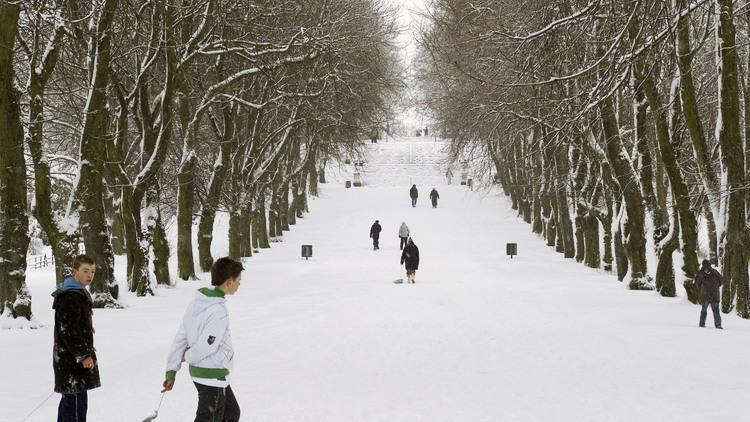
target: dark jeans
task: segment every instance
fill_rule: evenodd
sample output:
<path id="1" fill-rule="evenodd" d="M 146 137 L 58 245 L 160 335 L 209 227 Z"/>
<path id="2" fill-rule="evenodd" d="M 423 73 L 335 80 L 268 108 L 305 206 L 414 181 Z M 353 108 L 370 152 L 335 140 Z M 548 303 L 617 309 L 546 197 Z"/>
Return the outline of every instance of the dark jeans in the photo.
<path id="1" fill-rule="evenodd" d="M 375 250 L 379 249 L 379 235 L 374 235 L 373 237 L 372 235 L 373 242 L 373 246 Z"/>
<path id="2" fill-rule="evenodd" d="M 209 386 L 200 384 L 194 382 L 199 395 L 198 408 L 196 414 L 195 422 L 237 422 L 240 418 L 240 409 L 230 386 L 225 388 Z"/>
<path id="3" fill-rule="evenodd" d="M 713 302 L 703 301 L 701 310 L 700 319 L 699 325 L 704 328 L 707 315 L 707 307 L 710 305 L 712 309 L 715 327 L 720 329 L 721 325 L 721 318 L 719 308 L 719 302 Z"/>
<path id="4" fill-rule="evenodd" d="M 431 202 L 432 202 L 432 207 L 435 208 L 436 208 L 437 204 L 437 198 L 433 198 Z"/>
<path id="5" fill-rule="evenodd" d="M 407 243 L 407 237 L 400 237 L 400 250 L 403 250 L 404 247 Z"/>
<path id="6" fill-rule="evenodd" d="M 412 202 L 412 207 L 416 207 L 417 199 L 418 198 L 411 198 Z"/>
<path id="7" fill-rule="evenodd" d="M 57 422 L 86 422 L 87 408 L 87 390 L 76 394 L 63 394 L 58 407 L 58 413 Z"/>

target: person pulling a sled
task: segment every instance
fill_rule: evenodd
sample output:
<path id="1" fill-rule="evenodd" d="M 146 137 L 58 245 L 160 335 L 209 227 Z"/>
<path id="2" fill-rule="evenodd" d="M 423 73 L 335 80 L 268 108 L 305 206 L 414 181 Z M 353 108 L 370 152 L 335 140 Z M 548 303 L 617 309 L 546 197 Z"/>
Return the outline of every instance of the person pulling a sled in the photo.
<path id="1" fill-rule="evenodd" d="M 409 236 L 407 244 L 404 248 L 402 252 L 400 264 L 405 265 L 406 271 L 407 283 L 415 284 L 415 273 L 418 268 L 419 262 L 419 252 L 418 248 L 414 243 L 413 239 Z"/>
<path id="2" fill-rule="evenodd" d="M 194 299 L 188 306 L 171 348 L 167 362 L 167 370 L 162 393 L 171 390 L 174 385 L 176 375 L 183 361 L 187 362 L 191 376 L 198 393 L 198 405 L 195 422 L 223 421 L 228 422 L 235 422 L 240 420 L 240 409 L 229 382 L 229 373 L 233 367 L 234 357 L 225 295 L 234 295 L 240 287 L 242 264 L 227 257 L 222 257 L 211 266 L 211 283 L 214 288 L 202 288 L 197 291 Z"/>

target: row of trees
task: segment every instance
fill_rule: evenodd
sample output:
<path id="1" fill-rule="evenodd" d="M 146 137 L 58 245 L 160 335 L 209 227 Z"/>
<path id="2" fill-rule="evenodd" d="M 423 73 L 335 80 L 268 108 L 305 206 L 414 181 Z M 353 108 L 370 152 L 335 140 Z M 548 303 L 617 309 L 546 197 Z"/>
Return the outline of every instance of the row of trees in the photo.
<path id="1" fill-rule="evenodd" d="M 117 306 L 118 286 L 113 273 L 114 254 L 127 255 L 127 287 L 141 295 L 150 293 L 155 283 L 170 284 L 165 223 L 175 220 L 179 279 L 195 277 L 193 226 L 198 223 L 197 265 L 206 272 L 213 262 L 210 249 L 216 211 L 229 212 L 230 255 L 235 258 L 251 256 L 254 248 L 264 248 L 307 211 L 307 194 L 315 195 L 327 160 L 353 154 L 361 145 L 359 140 L 375 126 L 391 119 L 391 100 L 402 83 L 393 40 L 397 32 L 394 11 L 373 0 L 326 1 L 126 0 L 0 0 L 0 312 L 13 317 L 31 317 L 31 298 L 24 284 L 30 222 L 52 246 L 58 283 L 65 276 L 82 243 L 97 262 L 97 273 L 91 287 L 96 306 Z"/>
<path id="2" fill-rule="evenodd" d="M 526 1 L 523 8 L 511 2 L 451 0 L 433 0 L 422 32 L 418 75 L 426 109 L 441 126 L 443 132 L 454 139 L 453 156 L 470 156 L 496 168 L 498 179 L 521 216 L 558 251 L 591 267 L 615 271 L 633 289 L 656 289 L 664 296 L 676 295 L 673 253 L 679 249 L 683 260 L 679 278 L 691 302 L 699 301 L 694 280 L 702 258 L 719 261 L 724 280 L 721 309 L 749 319 L 748 286 L 749 235 L 747 209 L 750 198 L 748 167 L 750 132 L 750 7 L 746 1 L 718 0 L 586 0 Z M 658 256 L 655 278 L 648 274 L 647 254 Z"/>

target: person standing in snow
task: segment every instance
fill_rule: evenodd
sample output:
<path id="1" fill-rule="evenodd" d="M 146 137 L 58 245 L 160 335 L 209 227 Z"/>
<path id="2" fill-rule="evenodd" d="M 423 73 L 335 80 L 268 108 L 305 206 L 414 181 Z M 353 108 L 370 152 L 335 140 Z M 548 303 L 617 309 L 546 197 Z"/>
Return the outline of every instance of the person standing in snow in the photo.
<path id="1" fill-rule="evenodd" d="M 451 182 L 453 174 L 450 168 L 448 168 L 445 174 L 445 176 L 447 180 L 447 184 L 450 185 L 451 185 Z"/>
<path id="2" fill-rule="evenodd" d="M 400 250 L 403 250 L 404 246 L 407 244 L 407 240 L 410 232 L 408 227 L 405 222 L 402 222 L 402 223 L 399 229 L 400 245 Z"/>
<path id="3" fill-rule="evenodd" d="M 700 291 L 701 310 L 699 326 L 704 328 L 707 315 L 707 307 L 710 305 L 712 309 L 715 327 L 722 330 L 721 318 L 719 310 L 720 292 L 720 287 L 722 283 L 722 276 L 717 270 L 711 267 L 711 263 L 707 260 L 703 260 L 701 269 L 696 276 L 695 280 L 696 284 Z"/>
<path id="4" fill-rule="evenodd" d="M 439 199 L 439 195 L 436 189 L 434 187 L 429 195 L 432 203 L 432 207 L 435 208 L 437 207 L 437 200 Z"/>
<path id="5" fill-rule="evenodd" d="M 418 196 L 418 190 L 415 184 L 413 184 L 413 185 L 410 189 L 410 196 L 412 204 L 412 207 L 416 207 L 417 200 Z"/>
<path id="6" fill-rule="evenodd" d="M 378 220 L 376 220 L 371 227 L 370 232 L 370 238 L 372 239 L 373 243 L 373 249 L 378 251 L 379 247 L 379 235 L 382 229 L 380 225 Z"/>
<path id="7" fill-rule="evenodd" d="M 414 243 L 412 238 L 409 236 L 406 247 L 404 247 L 401 257 L 401 264 L 405 266 L 406 269 L 407 283 L 415 284 L 415 273 L 418 268 L 419 264 L 419 251 L 417 247 Z"/>
<path id="8" fill-rule="evenodd" d="M 234 357 L 225 295 L 234 295 L 240 287 L 241 273 L 244 269 L 241 263 L 226 256 L 217 260 L 211 267 L 211 283 L 213 288 L 202 288 L 198 290 L 194 299 L 188 306 L 172 345 L 167 362 L 167 370 L 162 392 L 170 391 L 174 385 L 176 374 L 184 360 L 188 364 L 191 377 L 198 392 L 198 405 L 195 422 L 221 421 L 235 422 L 240 420 L 240 409 L 230 385 L 228 376 L 233 366 Z"/>
<path id="9" fill-rule="evenodd" d="M 95 261 L 87 255 L 79 255 L 73 261 L 72 276 L 66 278 L 52 294 L 55 314 L 53 357 L 53 366 L 55 382 L 54 391 L 62 394 L 58 409 L 58 422 L 79 421 L 86 422 L 88 401 L 87 391 L 101 386 L 97 360 L 93 340 L 94 331 L 92 317 L 93 313 L 92 297 L 85 287 L 90 285 L 95 275 Z"/>

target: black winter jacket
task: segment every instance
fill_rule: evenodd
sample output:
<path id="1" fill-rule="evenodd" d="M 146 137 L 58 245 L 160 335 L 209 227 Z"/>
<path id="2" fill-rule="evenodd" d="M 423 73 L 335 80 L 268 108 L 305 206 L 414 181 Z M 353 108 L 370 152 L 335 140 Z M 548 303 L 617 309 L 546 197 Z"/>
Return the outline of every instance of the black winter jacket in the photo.
<path id="1" fill-rule="evenodd" d="M 412 186 L 412 188 L 410 188 L 410 197 L 413 198 L 418 198 L 418 189 L 415 187 L 417 186 Z"/>
<path id="2" fill-rule="evenodd" d="M 404 248 L 402 252 L 401 259 L 401 264 L 405 264 L 406 270 L 409 271 L 414 271 L 418 269 L 419 263 L 419 251 L 417 247 L 414 243 L 408 243 Z"/>
<path id="3" fill-rule="evenodd" d="M 370 238 L 378 238 L 380 233 L 382 229 L 380 225 L 376 222 L 371 226 L 370 233 Z"/>
<path id="4" fill-rule="evenodd" d="M 700 290 L 700 302 L 716 302 L 720 301 L 720 287 L 722 283 L 722 277 L 716 269 L 712 268 L 708 268 L 703 267 L 697 274 L 695 280 L 696 284 Z"/>
<path id="5" fill-rule="evenodd" d="M 93 343 L 92 308 L 92 300 L 90 295 L 84 288 L 73 288 L 65 290 L 58 289 L 51 295 L 54 297 L 53 306 L 55 310 L 54 344 L 53 349 L 53 366 L 55 378 L 55 392 L 67 394 L 73 394 L 100 387 L 100 380 L 96 355 Z M 94 367 L 90 369 L 84 368 L 81 362 L 89 356 L 94 360 Z"/>

